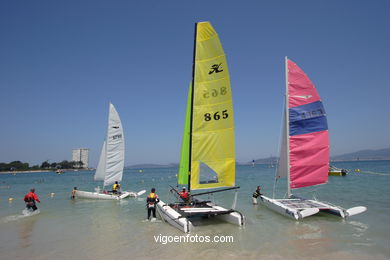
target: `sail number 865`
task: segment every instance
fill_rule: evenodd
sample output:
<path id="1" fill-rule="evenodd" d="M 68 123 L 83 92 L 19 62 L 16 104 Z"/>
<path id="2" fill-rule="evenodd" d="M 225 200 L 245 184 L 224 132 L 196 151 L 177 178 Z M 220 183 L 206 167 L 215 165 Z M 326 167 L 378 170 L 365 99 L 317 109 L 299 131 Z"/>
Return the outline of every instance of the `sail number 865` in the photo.
<path id="1" fill-rule="evenodd" d="M 221 118 L 223 119 L 227 119 L 229 115 L 228 116 L 227 110 L 223 110 L 221 114 L 219 111 L 214 113 L 214 114 L 209 113 L 205 113 L 204 116 L 204 120 L 207 121 L 211 121 L 212 119 L 216 120 L 220 120 Z"/>

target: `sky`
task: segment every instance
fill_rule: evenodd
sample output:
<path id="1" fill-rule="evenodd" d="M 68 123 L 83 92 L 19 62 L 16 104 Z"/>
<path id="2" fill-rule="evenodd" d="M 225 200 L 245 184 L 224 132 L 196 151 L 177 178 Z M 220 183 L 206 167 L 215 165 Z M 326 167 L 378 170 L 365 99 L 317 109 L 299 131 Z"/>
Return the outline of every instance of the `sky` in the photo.
<path id="1" fill-rule="evenodd" d="M 145 163 L 167 164 L 179 162 L 188 86 L 191 81 L 194 23 L 209 20 L 218 33 L 227 57 L 231 80 L 235 120 L 236 158 L 238 162 L 278 155 L 285 84 L 284 57 L 287 56 L 301 67 L 316 86 L 327 112 L 332 156 L 364 149 L 390 148 L 390 85 L 388 80 L 390 73 L 390 2 L 377 0 L 279 1 L 181 1 L 78 0 L 58 1 L 49 0 L 27 1 L 23 0 L 13 1 L 2 0 L 0 4 L 0 162 L 19 160 L 33 164 L 71 160 L 72 148 L 86 147 L 90 149 L 90 166 L 96 166 L 106 132 L 109 101 L 113 103 L 121 116 L 126 142 L 125 165 Z"/>

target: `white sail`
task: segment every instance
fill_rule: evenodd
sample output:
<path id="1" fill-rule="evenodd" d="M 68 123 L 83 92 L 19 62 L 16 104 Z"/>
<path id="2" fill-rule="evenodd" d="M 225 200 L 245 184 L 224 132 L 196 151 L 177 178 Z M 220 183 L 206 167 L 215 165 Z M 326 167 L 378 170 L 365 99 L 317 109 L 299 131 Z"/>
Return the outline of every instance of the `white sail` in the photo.
<path id="1" fill-rule="evenodd" d="M 100 181 L 105 179 L 106 163 L 106 142 L 104 141 L 100 156 L 99 162 L 94 176 L 94 180 L 96 181 Z"/>
<path id="2" fill-rule="evenodd" d="M 282 131 L 282 136 L 279 154 L 279 161 L 277 171 L 277 178 L 287 177 L 287 163 L 288 165 L 287 158 L 287 142 L 286 123 L 286 113 L 284 113 L 284 117 Z"/>
<path id="3" fill-rule="evenodd" d="M 123 130 L 120 118 L 114 106 L 110 102 L 109 115 L 109 120 L 107 133 L 106 144 L 106 170 L 104 182 L 104 186 L 110 185 L 117 181 L 121 181 L 123 172 L 124 164 L 124 137 Z"/>

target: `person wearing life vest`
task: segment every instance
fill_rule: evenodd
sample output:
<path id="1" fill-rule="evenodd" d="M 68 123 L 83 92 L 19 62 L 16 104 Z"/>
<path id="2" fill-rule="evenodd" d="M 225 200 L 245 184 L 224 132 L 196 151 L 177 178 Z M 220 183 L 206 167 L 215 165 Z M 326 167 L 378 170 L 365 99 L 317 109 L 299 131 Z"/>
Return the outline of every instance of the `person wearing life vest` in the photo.
<path id="1" fill-rule="evenodd" d="M 34 211 L 38 209 L 35 202 L 36 201 L 40 203 L 40 201 L 38 197 L 35 193 L 35 189 L 33 188 L 32 188 L 29 193 L 26 194 L 24 198 L 24 200 L 26 204 L 26 208 L 29 210 L 30 210 Z"/>
<path id="2" fill-rule="evenodd" d="M 158 195 L 154 192 L 156 191 L 155 188 L 152 188 L 151 191 L 152 192 L 148 195 L 146 200 L 147 204 L 147 218 L 149 221 L 152 212 L 153 215 L 153 218 L 156 218 L 156 205 L 159 201 Z"/>
<path id="3" fill-rule="evenodd" d="M 257 188 L 255 192 L 253 193 L 252 197 L 256 199 L 258 197 L 262 195 L 264 195 L 259 191 L 261 191 L 261 187 L 259 186 L 257 186 Z"/>
<path id="4" fill-rule="evenodd" d="M 187 202 L 189 199 L 189 193 L 187 192 L 185 187 L 183 187 L 181 192 L 179 192 L 179 195 L 181 199 L 185 202 Z"/>
<path id="5" fill-rule="evenodd" d="M 117 182 L 116 180 L 112 187 L 112 193 L 116 193 L 114 194 L 120 193 L 120 184 L 118 184 L 118 180 Z"/>

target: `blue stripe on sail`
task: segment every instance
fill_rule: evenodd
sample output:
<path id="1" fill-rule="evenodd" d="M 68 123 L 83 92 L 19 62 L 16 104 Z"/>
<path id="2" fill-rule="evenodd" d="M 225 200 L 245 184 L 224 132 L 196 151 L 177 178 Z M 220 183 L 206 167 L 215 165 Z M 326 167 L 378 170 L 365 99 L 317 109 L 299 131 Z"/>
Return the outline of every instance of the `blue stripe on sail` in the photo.
<path id="1" fill-rule="evenodd" d="M 290 136 L 305 134 L 314 132 L 323 131 L 328 129 L 327 121 L 325 111 L 323 105 L 321 101 L 315 102 L 296 107 L 291 108 L 289 109 L 290 129 Z"/>

